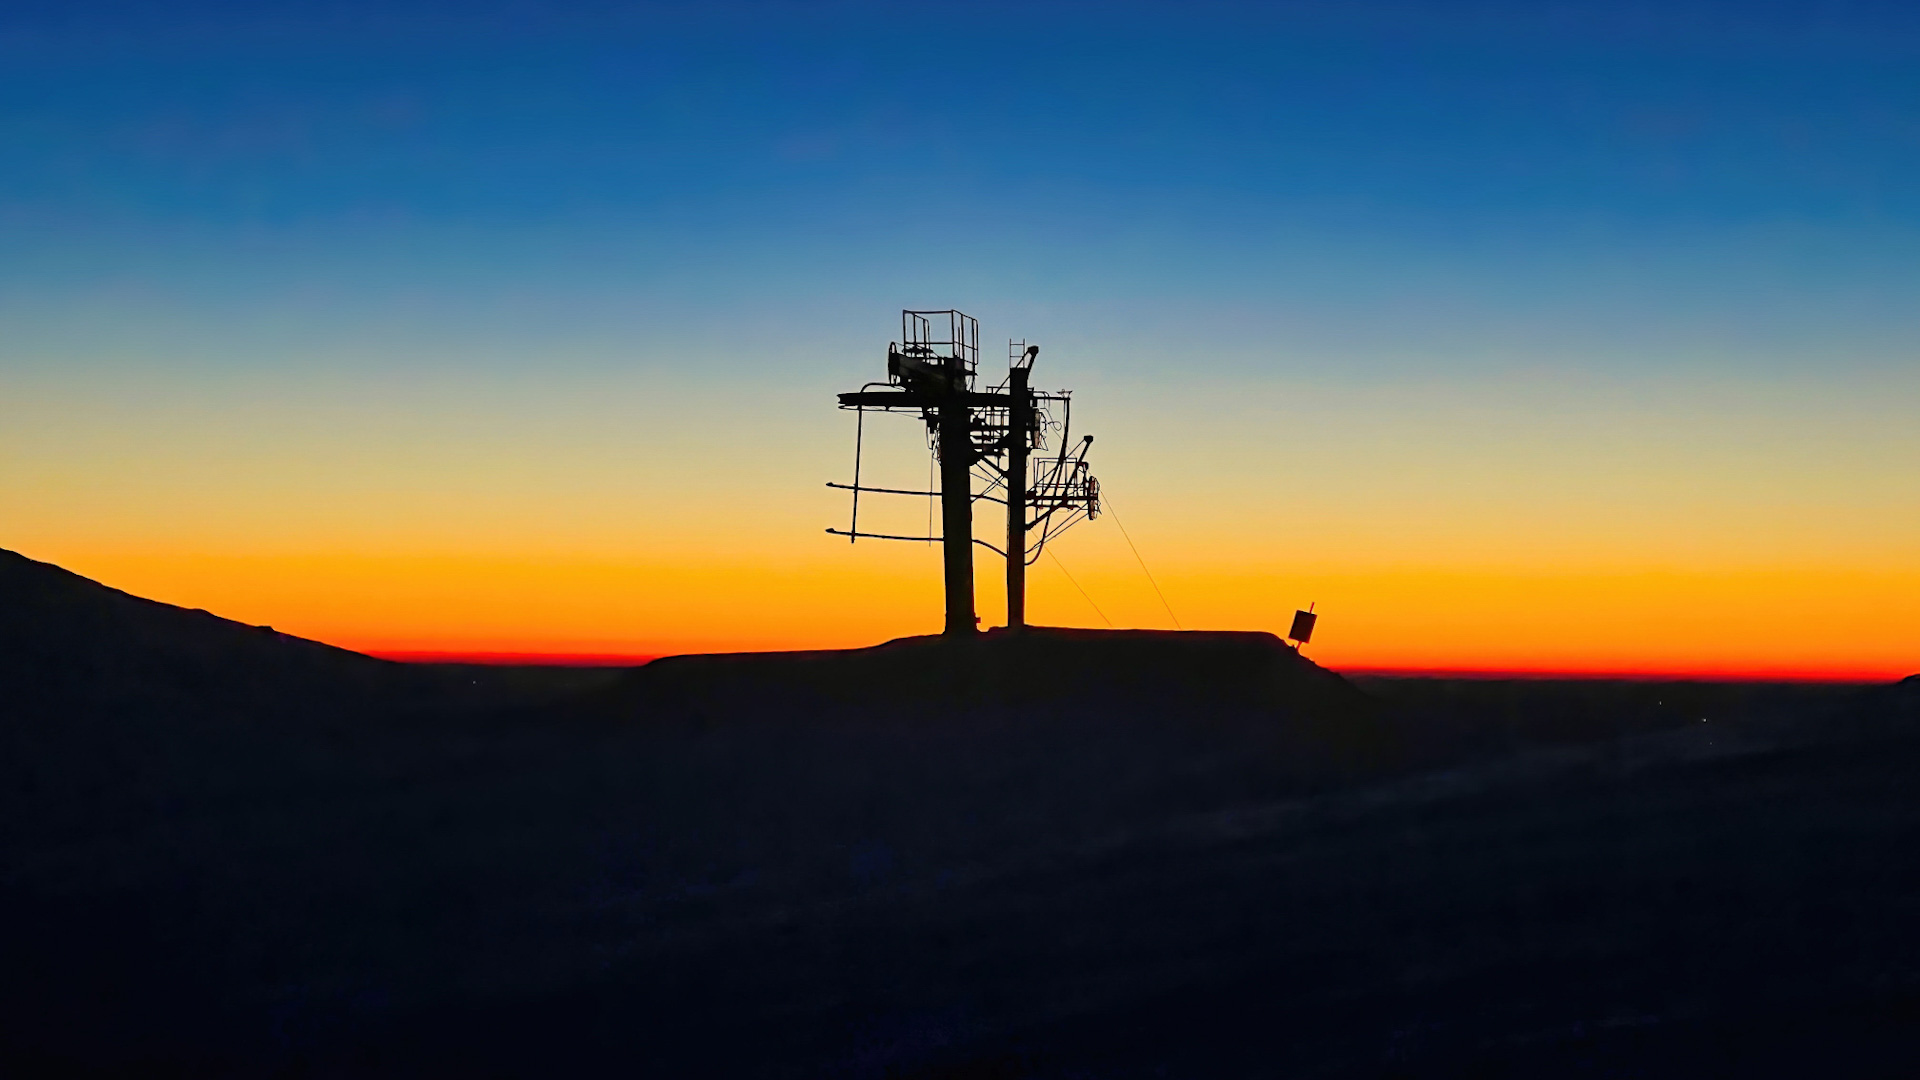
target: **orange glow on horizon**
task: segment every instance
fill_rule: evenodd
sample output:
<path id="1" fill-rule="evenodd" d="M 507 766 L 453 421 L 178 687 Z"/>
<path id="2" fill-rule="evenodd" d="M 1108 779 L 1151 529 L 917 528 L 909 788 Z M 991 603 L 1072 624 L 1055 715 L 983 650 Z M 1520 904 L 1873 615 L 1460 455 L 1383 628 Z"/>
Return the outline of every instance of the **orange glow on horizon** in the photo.
<path id="1" fill-rule="evenodd" d="M 1535 669 L 1459 668 L 1425 669 L 1420 668 L 1336 668 L 1341 675 L 1353 678 L 1375 677 L 1409 679 L 1425 678 L 1500 681 L 1551 681 L 1555 680 L 1791 683 L 1861 685 L 1894 683 L 1907 676 L 1905 672 L 1868 669 L 1729 668 L 1725 669 L 1676 668 L 1649 668 L 1636 670 L 1539 668 Z"/>
<path id="2" fill-rule="evenodd" d="M 424 651 L 402 651 L 373 650 L 366 654 L 382 659 L 403 663 L 438 664 L 466 664 L 490 666 L 630 667 L 642 666 L 660 657 L 649 655 L 590 653 Z"/>
<path id="3" fill-rule="evenodd" d="M 1029 618 L 1038 625 L 1285 631 L 1294 609 L 1317 603 L 1322 619 L 1308 655 L 1331 670 L 1882 681 L 1920 670 L 1920 483 L 1906 466 L 1920 450 L 1911 415 L 1920 377 L 1626 378 L 1552 367 L 1369 384 L 1248 373 L 1211 380 L 1101 373 L 1087 354 L 1052 355 L 1047 377 L 1089 386 L 1074 423 L 1100 435 L 1097 468 L 1110 513 L 1067 532 L 1030 571 Z M 830 409 L 852 367 L 838 357 L 790 380 L 717 389 L 692 367 L 455 373 L 415 370 L 75 383 L 49 374 L 15 387 L 0 477 L 10 508 L 5 545 L 133 593 L 377 655 L 618 659 L 696 653 L 861 647 L 940 628 L 940 553 L 929 544 L 841 543 L 820 530 L 849 521 L 847 499 L 821 481 L 850 479 L 854 419 Z M 914 420 L 865 427 L 865 478 L 878 486 L 928 488 L 924 427 Z M 932 532 L 928 499 L 863 501 L 862 525 L 907 536 Z M 976 559 L 977 607 L 986 627 L 1004 622 L 1000 559 L 983 551 Z M 991 536 L 997 515 L 982 511 L 977 534 Z"/>
<path id="4" fill-rule="evenodd" d="M 587 557 L 87 555 L 61 565 L 129 592 L 389 658 L 417 661 L 625 666 L 672 654 L 860 647 L 937 630 L 941 613 L 936 554 L 917 545 L 857 547 L 825 543 L 806 558 L 621 561 Z M 1322 620 L 1306 655 L 1327 668 L 1352 674 L 1427 674 L 1478 677 L 1598 677 L 1870 682 L 1895 680 L 1920 670 L 1920 572 L 1807 567 L 1716 570 L 1516 570 L 1363 567 L 1166 570 L 1157 576 L 1186 628 L 1284 632 L 1294 608 L 1316 600 Z M 1046 559 L 1030 579 L 1030 617 L 1036 625 L 1102 627 L 1172 628 L 1171 618 L 1136 566 L 1106 558 L 1096 543 L 1063 547 L 1062 556 L 1099 611 Z M 977 565 L 978 603 L 985 627 L 1003 623 L 996 559 L 985 555 Z"/>

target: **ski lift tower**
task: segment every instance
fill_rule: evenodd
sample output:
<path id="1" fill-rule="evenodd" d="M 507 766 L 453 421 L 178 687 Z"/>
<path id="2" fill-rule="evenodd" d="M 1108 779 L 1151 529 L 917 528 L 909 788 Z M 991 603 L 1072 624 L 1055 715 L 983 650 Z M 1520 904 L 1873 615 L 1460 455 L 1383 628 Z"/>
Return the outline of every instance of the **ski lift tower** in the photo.
<path id="1" fill-rule="evenodd" d="M 1092 436 L 1085 437 L 1071 458 L 1065 442 L 1071 425 L 1069 393 L 1035 393 L 1028 384 L 1039 347 L 1010 341 L 1008 379 L 986 391 L 977 388 L 978 321 L 958 311 L 902 311 L 902 340 L 889 344 L 887 379 L 838 396 L 840 407 L 858 412 L 854 483 L 828 485 L 852 491 L 853 507 L 849 530 L 826 529 L 855 543 L 859 538 L 942 542 L 948 635 L 965 636 L 975 633 L 972 548 L 977 543 L 1006 557 L 1009 628 L 1025 626 L 1025 570 L 1054 535 L 1099 512 L 1098 487 L 1084 460 Z M 919 413 L 927 426 L 941 476 L 938 493 L 861 486 L 859 481 L 865 410 Z M 862 532 L 857 524 L 861 492 L 941 498 L 941 536 L 914 537 Z M 1006 549 L 972 537 L 972 505 L 979 498 L 1004 503 L 1007 508 Z M 1047 433 L 1057 429 L 1061 440 L 1057 457 L 1032 463 L 1031 451 L 1047 449 Z M 1062 407 L 1065 418 L 1056 424 L 1051 415 L 1054 406 Z M 1029 550 L 1028 533 L 1040 531 Z M 977 474 L 984 489 L 973 491 Z"/>

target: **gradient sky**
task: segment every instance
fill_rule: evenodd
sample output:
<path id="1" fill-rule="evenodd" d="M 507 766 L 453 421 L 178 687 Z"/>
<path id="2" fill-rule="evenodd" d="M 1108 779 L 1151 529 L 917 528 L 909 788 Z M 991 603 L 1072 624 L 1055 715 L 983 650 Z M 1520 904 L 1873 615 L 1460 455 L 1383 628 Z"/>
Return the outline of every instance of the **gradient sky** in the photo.
<path id="1" fill-rule="evenodd" d="M 1311 600 L 1324 615 L 1311 655 L 1335 667 L 1884 677 L 1920 670 L 1920 15 L 1908 4 L 1475 3 L 1115 4 L 358 5 L 8 4 L 0 14 L 0 544 L 138 593 L 357 648 L 392 651 L 650 654 L 693 650 L 858 645 L 939 627 L 938 553 L 923 546 L 837 542 L 854 432 L 831 395 L 881 376 L 900 307 L 965 309 L 986 340 L 1040 342 L 1039 384 L 1072 387 L 1105 490 L 1185 627 L 1280 629 Z M 1033 572 L 1031 617 L 1063 625 L 1170 626 L 1170 622 L 1110 516 L 1070 533 Z M 914 423 L 870 424 L 868 478 L 924 485 L 928 458 Z M 997 559 L 982 552 L 979 607 L 990 624 L 1002 615 Z M 872 519 L 924 528 L 925 504 L 907 499 Z"/>

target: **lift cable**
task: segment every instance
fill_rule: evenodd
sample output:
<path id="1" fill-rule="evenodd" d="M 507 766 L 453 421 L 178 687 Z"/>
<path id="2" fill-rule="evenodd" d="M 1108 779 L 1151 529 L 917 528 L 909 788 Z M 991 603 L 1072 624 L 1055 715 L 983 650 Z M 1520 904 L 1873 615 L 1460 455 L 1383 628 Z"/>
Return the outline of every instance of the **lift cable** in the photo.
<path id="1" fill-rule="evenodd" d="M 1086 591 L 1068 571 L 1052 549 L 1049 547 L 1044 549 L 1047 555 L 1054 560 L 1056 565 L 1106 624 L 1110 629 L 1115 628 L 1113 624 Z"/>
<path id="2" fill-rule="evenodd" d="M 1103 489 L 1102 494 L 1103 507 L 1113 518 L 1161 602 L 1168 612 L 1178 630 L 1184 628 L 1145 562 L 1117 514 L 1107 493 Z"/>

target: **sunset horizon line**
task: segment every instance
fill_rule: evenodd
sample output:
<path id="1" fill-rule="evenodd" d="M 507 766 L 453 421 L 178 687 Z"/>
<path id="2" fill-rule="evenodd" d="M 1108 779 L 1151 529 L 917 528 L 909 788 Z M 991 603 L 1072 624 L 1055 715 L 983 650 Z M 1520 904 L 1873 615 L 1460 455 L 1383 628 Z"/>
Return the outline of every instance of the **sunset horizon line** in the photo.
<path id="1" fill-rule="evenodd" d="M 1327 670 L 1349 678 L 1446 679 L 1474 680 L 1783 683 L 1873 685 L 1895 683 L 1914 676 L 1914 672 L 1893 669 L 1744 666 L 1644 667 L 1554 665 L 1466 665 L 1444 666 L 1400 665 L 1327 665 Z M 642 667 L 656 660 L 685 656 L 853 651 L 886 643 L 838 648 L 744 649 L 731 650 L 643 652 L 544 650 L 378 649 L 353 650 L 375 658 L 401 663 L 573 667 Z M 1205 633 L 1209 630 L 1159 631 L 1169 633 Z M 1105 633 L 1098 628 L 1072 628 Z"/>

